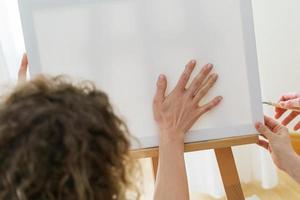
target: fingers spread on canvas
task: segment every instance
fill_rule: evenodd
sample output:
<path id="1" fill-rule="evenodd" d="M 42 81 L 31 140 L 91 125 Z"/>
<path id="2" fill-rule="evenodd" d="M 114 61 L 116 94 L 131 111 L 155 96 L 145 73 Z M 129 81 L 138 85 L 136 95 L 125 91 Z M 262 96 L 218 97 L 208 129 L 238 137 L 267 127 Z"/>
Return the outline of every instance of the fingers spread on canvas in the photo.
<path id="1" fill-rule="evenodd" d="M 208 64 L 204 66 L 200 72 L 194 79 L 191 84 L 192 85 L 188 88 L 188 92 L 191 97 L 194 97 L 196 92 L 197 91 L 198 91 L 203 82 L 206 80 L 209 74 L 213 68 L 213 66 L 212 64 Z"/>
<path id="2" fill-rule="evenodd" d="M 223 99 L 223 97 L 221 96 L 217 96 L 219 97 L 216 97 L 208 103 L 204 105 L 199 108 L 199 111 L 198 115 L 200 116 L 209 111 L 220 104 L 220 103 Z"/>
<path id="3" fill-rule="evenodd" d="M 208 80 L 205 85 L 204 84 L 196 94 L 194 98 L 194 102 L 195 100 L 197 104 L 208 92 L 215 84 L 218 78 L 218 75 L 216 74 L 211 74 L 208 78 Z"/>
<path id="4" fill-rule="evenodd" d="M 177 84 L 176 89 L 178 89 L 182 91 L 184 91 L 186 89 L 186 85 L 187 85 L 193 71 L 196 65 L 196 60 L 191 60 L 186 66 L 184 71 L 181 76 Z"/>

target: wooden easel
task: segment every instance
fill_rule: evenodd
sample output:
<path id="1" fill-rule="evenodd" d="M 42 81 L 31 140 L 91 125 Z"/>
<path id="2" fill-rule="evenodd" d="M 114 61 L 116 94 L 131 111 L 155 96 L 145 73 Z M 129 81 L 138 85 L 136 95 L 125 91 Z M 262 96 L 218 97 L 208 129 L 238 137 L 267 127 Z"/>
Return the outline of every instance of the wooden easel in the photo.
<path id="1" fill-rule="evenodd" d="M 190 143 L 185 145 L 185 152 L 190 152 L 210 149 L 214 149 L 218 164 L 224 187 L 228 200 L 245 200 L 237 170 L 235 163 L 234 157 L 232 151 L 232 147 L 242 145 L 256 143 L 258 142 L 258 136 L 252 136 L 246 136 L 217 140 L 201 142 L 194 143 Z M 138 159 L 145 158 L 152 158 L 152 163 L 154 176 L 156 176 L 158 167 L 158 160 L 159 162 L 158 153 L 158 148 L 150 148 L 148 149 L 138 150 L 132 152 L 133 157 Z"/>

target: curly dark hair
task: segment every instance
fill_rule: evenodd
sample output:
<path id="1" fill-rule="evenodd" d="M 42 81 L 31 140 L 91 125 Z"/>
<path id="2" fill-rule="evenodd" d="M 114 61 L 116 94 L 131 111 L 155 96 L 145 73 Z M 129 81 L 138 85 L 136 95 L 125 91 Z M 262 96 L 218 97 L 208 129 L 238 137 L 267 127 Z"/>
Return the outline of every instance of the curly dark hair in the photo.
<path id="1" fill-rule="evenodd" d="M 130 198 L 126 194 L 131 193 L 131 199 L 140 199 L 136 181 L 139 166 L 129 155 L 131 137 L 125 124 L 114 112 L 106 94 L 96 89 L 90 81 L 75 85 L 63 77 L 40 77 L 17 87 L 0 105 L 0 199 L 5 200 L 55 200 L 107 200 L 112 199 L 121 200 Z"/>

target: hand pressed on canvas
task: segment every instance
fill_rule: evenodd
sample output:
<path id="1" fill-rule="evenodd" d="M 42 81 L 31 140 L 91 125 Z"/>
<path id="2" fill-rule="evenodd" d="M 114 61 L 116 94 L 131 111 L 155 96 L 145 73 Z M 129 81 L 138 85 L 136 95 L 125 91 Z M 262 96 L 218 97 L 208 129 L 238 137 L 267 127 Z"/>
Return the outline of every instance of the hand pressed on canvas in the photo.
<path id="1" fill-rule="evenodd" d="M 170 94 L 166 95 L 167 79 L 164 75 L 160 75 L 157 85 L 157 90 L 153 104 L 154 116 L 160 131 L 159 162 L 158 174 L 157 178 L 155 196 L 155 200 L 163 200 L 168 199 L 177 200 L 185 200 L 189 199 L 187 178 L 186 175 L 184 159 L 184 136 L 198 119 L 205 113 L 217 106 L 222 100 L 221 96 L 216 97 L 210 101 L 203 104 L 199 104 L 203 97 L 206 95 L 216 82 L 218 78 L 217 74 L 211 72 L 214 67 L 210 64 L 205 65 L 197 76 L 192 80 L 190 87 L 188 84 L 192 73 L 196 65 L 196 61 L 193 60 L 188 63 L 177 84 Z"/>
<path id="2" fill-rule="evenodd" d="M 176 86 L 170 94 L 166 96 L 167 79 L 164 75 L 160 75 L 157 85 L 157 91 L 154 100 L 154 116 L 160 130 L 161 137 L 168 137 L 183 140 L 184 136 L 198 119 L 202 115 L 218 105 L 223 98 L 220 96 L 216 97 L 212 100 L 202 105 L 198 105 L 201 100 L 213 86 L 216 82 L 218 78 L 218 75 L 214 73 L 210 74 L 212 70 L 213 66 L 210 64 L 205 65 L 187 89 L 187 84 L 196 65 L 196 61 L 192 60 L 187 65 Z"/>

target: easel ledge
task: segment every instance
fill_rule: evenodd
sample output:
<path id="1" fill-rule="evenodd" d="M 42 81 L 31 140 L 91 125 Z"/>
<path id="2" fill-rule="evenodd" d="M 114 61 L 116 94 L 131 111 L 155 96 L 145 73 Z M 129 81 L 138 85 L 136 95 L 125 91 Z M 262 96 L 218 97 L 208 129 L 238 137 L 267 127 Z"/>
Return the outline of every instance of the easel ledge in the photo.
<path id="1" fill-rule="evenodd" d="M 210 149 L 217 149 L 236 146 L 250 144 L 257 143 L 258 141 L 258 135 L 250 135 L 246 136 L 242 136 L 240 137 L 228 138 L 215 140 L 198 142 L 185 144 L 185 152 L 191 152 Z M 131 151 L 131 156 L 132 154 L 133 158 L 139 159 L 146 158 L 154 158 L 159 156 L 159 152 L 158 147 L 154 147 L 156 148 L 151 148 L 136 150 Z"/>

